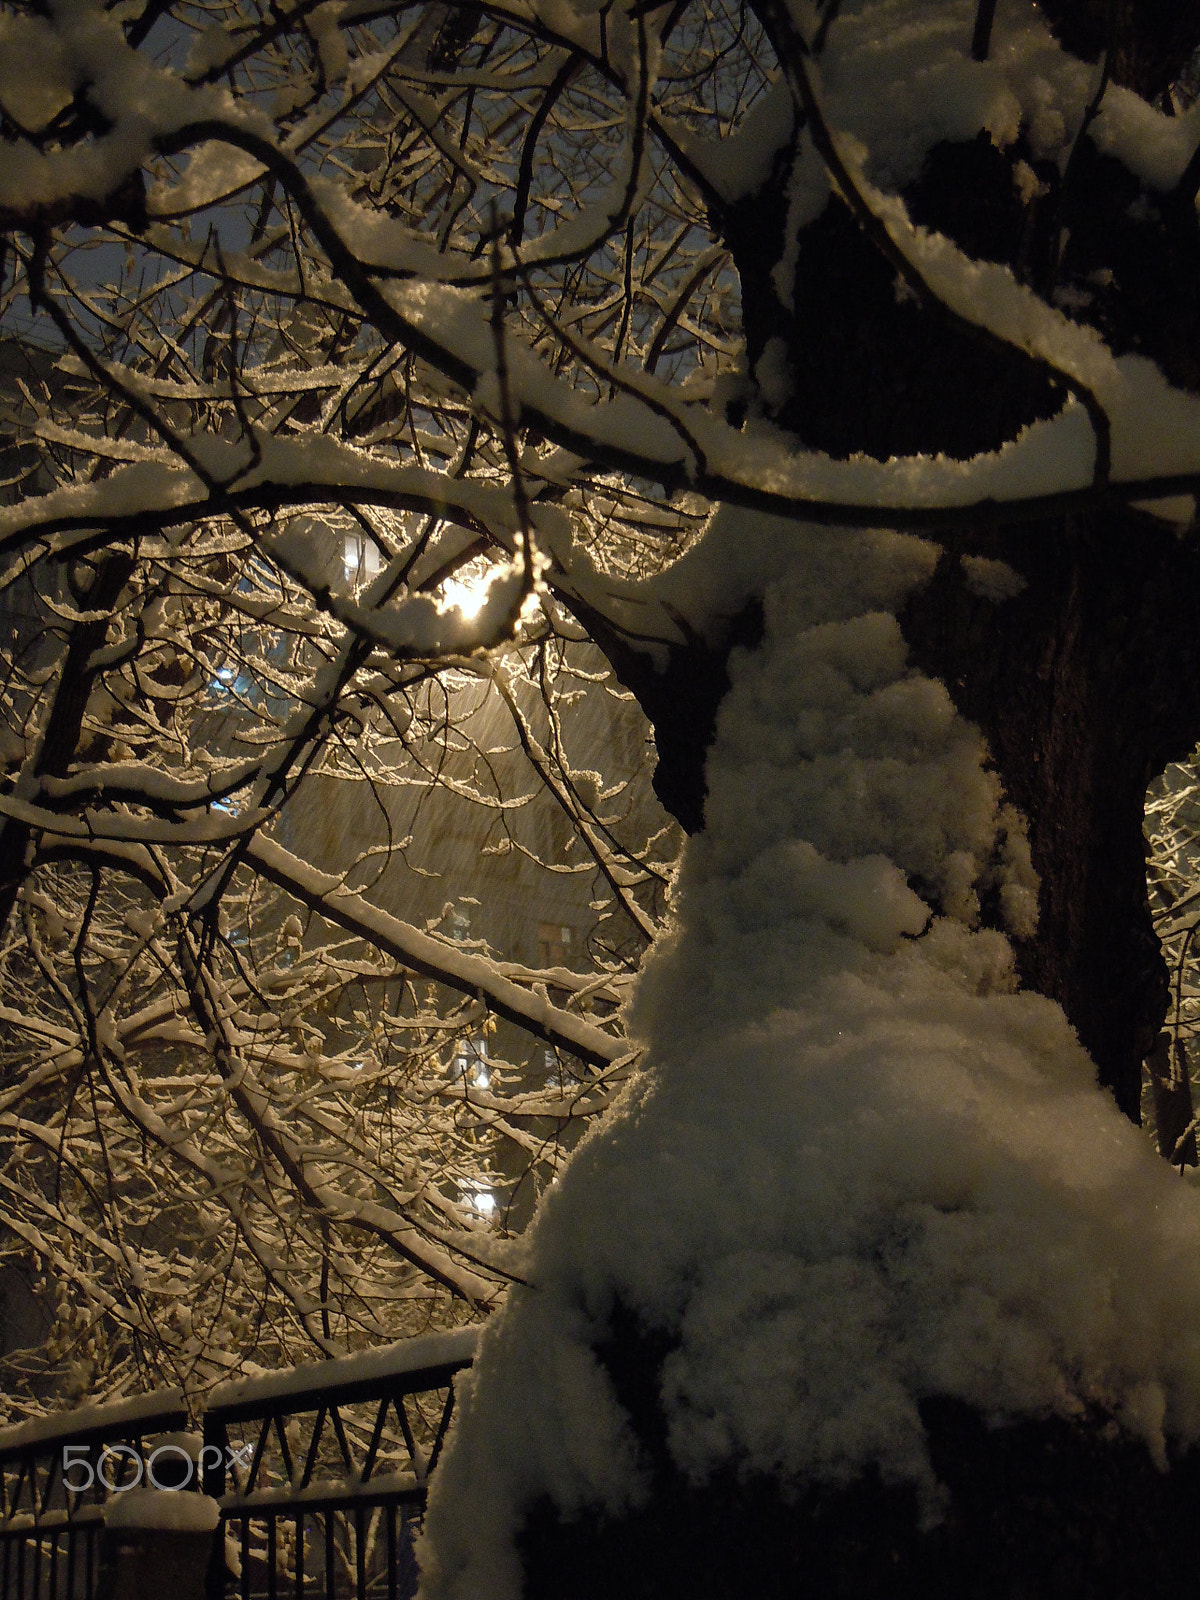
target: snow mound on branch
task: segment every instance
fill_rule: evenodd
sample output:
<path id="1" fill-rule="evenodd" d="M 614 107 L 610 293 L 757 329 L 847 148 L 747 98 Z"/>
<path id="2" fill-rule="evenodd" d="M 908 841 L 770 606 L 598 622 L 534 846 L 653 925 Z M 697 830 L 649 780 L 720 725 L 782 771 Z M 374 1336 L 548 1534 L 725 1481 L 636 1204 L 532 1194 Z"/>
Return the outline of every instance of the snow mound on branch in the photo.
<path id="1" fill-rule="evenodd" d="M 423 1556 L 427 1600 L 514 1600 L 522 1588 L 514 1538 L 528 1505 L 547 1495 L 567 1514 L 587 1504 L 617 1513 L 648 1493 L 638 1445 L 596 1355 L 617 1302 L 675 1341 L 660 1378 L 669 1447 L 680 1469 L 697 1480 L 728 1466 L 794 1480 L 848 1481 L 873 1462 L 887 1481 L 916 1484 L 930 1516 L 940 1504 L 918 1406 L 927 1395 L 957 1397 L 995 1418 L 1107 1410 L 1164 1464 L 1167 1437 L 1200 1437 L 1200 1205 L 1114 1106 L 1057 1005 L 1016 988 L 1007 936 L 976 926 L 978 889 L 986 883 L 1027 901 L 1035 886 L 1000 796 L 979 733 L 956 713 L 943 687 L 910 669 L 892 608 L 929 573 L 929 549 L 903 536 L 797 530 L 725 510 L 710 533 L 713 550 L 775 550 L 762 647 L 735 657 L 710 759 L 706 833 L 690 842 L 676 887 L 676 923 L 651 956 L 630 1021 L 648 1047 L 646 1070 L 604 1125 L 583 1142 L 538 1219 L 520 1288 L 485 1333 L 457 1431 L 435 1483 Z"/>
<path id="2" fill-rule="evenodd" d="M 1100 82 L 1100 65 L 1084 62 L 1061 48 L 1040 8 L 1029 0 L 1013 0 L 996 11 L 987 61 L 974 61 L 970 51 L 978 5 L 970 0 L 842 0 L 821 54 L 812 61 L 828 122 L 866 151 L 867 177 L 882 188 L 895 193 L 916 178 L 929 151 L 940 141 L 969 141 L 982 131 L 1003 149 L 1025 132 L 1034 157 L 1064 164 Z M 1151 187 L 1166 192 L 1179 180 L 1200 135 L 1200 105 L 1170 116 L 1118 85 L 1108 85 L 1090 134 L 1099 149 L 1114 156 Z M 769 180 L 772 158 L 788 145 L 793 125 L 787 93 L 778 80 L 727 138 L 707 141 L 682 126 L 672 128 L 688 155 L 728 204 L 749 195 Z M 797 227 L 820 212 L 830 191 L 821 162 L 808 161 L 792 177 L 790 222 Z M 810 40 L 820 32 L 820 15 L 810 7 L 801 29 Z"/>

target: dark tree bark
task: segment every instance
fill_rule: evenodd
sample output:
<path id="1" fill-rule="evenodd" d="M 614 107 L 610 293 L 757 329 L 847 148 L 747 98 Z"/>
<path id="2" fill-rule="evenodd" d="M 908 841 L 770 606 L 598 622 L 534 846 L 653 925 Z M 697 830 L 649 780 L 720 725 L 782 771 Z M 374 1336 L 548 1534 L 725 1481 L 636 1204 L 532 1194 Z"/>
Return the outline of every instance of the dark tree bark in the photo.
<path id="1" fill-rule="evenodd" d="M 946 682 L 959 709 L 982 727 L 1009 796 L 1028 820 L 1032 857 L 1040 878 L 1038 930 L 1032 939 L 1015 941 L 1023 982 L 1060 1002 L 1123 1112 L 1138 1121 L 1143 1063 L 1156 1039 L 1168 1006 L 1167 979 L 1147 900 L 1142 822 L 1147 785 L 1171 760 L 1185 757 L 1200 738 L 1200 557 L 1169 528 L 1133 514 L 1026 528 L 998 540 L 1005 556 L 1029 581 L 1021 596 L 995 604 L 972 594 L 957 558 L 943 557 L 930 587 L 913 598 L 901 620 L 916 664 Z"/>
<path id="2" fill-rule="evenodd" d="M 72 599 L 90 615 L 73 624 L 58 672 L 52 707 L 41 734 L 34 770 L 36 777 L 64 777 L 78 752 L 85 715 L 97 669 L 88 663 L 107 638 L 113 610 L 134 567 L 133 556 L 125 550 L 104 554 L 82 571 L 82 586 L 77 582 Z M 29 853 L 34 847 L 38 830 L 27 824 L 8 817 L 0 828 L 0 932 L 6 927 L 26 875 Z"/>
<path id="3" fill-rule="evenodd" d="M 1147 905 L 1142 820 L 1147 783 L 1200 739 L 1200 554 L 1169 525 L 1132 509 L 1030 525 L 963 529 L 900 619 L 914 665 L 944 681 L 958 709 L 982 729 L 1007 794 L 1027 820 L 1040 889 L 1038 931 L 1016 945 L 1023 983 L 1060 1002 L 1124 1114 L 1138 1121 L 1143 1059 L 1155 1043 L 1167 1005 L 1166 976 Z M 867 1476 L 847 1488 L 813 1487 L 790 1499 L 775 1482 L 733 1476 L 698 1487 L 683 1479 L 667 1453 L 657 1379 L 671 1340 L 642 1328 L 618 1306 L 601 1355 L 654 1472 L 646 1507 L 615 1523 L 588 1516 L 564 1524 L 546 1504 L 531 1509 L 523 1538 L 528 1600 L 596 1600 L 616 1594 L 655 1600 L 736 1600 L 806 1595 L 878 1600 L 1130 1600 L 1178 1594 L 1191 1580 L 1200 1465 L 1194 1455 L 1165 1476 L 1103 1416 L 991 1427 L 965 1407 L 931 1397 L 923 1407 L 935 1469 L 951 1495 L 945 1522 L 922 1533 L 912 1495 Z M 1067 398 L 1041 365 L 972 337 L 909 296 L 838 196 L 802 233 L 790 306 L 778 297 L 771 273 L 783 255 L 791 151 L 783 152 L 765 189 L 712 219 L 740 271 L 749 371 L 772 339 L 783 339 L 792 374 L 791 393 L 752 402 L 802 443 L 839 457 L 941 452 L 964 459 L 999 446 L 1033 420 L 1054 415 Z M 916 221 L 949 235 L 972 256 L 1008 264 L 1022 281 L 1100 329 L 1115 352 L 1150 356 L 1177 386 L 1200 391 L 1200 246 L 1191 176 L 1174 196 L 1153 195 L 1084 136 L 1066 170 L 1035 160 L 1024 140 L 1000 151 L 987 138 L 935 148 L 905 198 Z M 691 831 L 703 818 L 702 757 L 726 683 L 723 646 L 681 648 L 659 676 L 613 641 L 612 659 L 657 726 L 660 796 Z M 1152 99 L 1169 89 L 1200 43 L 1200 8 L 1185 0 L 1046 0 L 1045 12 L 1066 47 L 1091 60 L 1108 50 L 1112 77 Z M 1005 560 L 1027 583 L 1020 595 L 996 603 L 972 592 L 960 554 Z M 1026 205 L 1015 169 L 1032 166 L 1045 192 Z"/>

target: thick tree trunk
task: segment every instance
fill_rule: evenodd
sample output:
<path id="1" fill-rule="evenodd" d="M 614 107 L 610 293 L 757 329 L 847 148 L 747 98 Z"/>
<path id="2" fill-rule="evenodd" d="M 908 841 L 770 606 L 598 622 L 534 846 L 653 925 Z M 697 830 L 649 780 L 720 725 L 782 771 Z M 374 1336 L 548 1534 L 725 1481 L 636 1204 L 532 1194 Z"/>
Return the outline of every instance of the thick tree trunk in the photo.
<path id="1" fill-rule="evenodd" d="M 1017 946 L 1023 982 L 1060 1002 L 1125 1114 L 1138 1121 L 1142 1067 L 1166 1013 L 1166 978 L 1147 905 L 1142 819 L 1148 782 L 1200 742 L 1200 557 L 1171 525 L 1139 511 L 1111 511 L 1057 522 L 967 529 L 949 543 L 932 584 L 912 600 L 901 622 L 916 666 L 944 681 L 958 709 L 983 730 L 1007 793 L 1027 820 L 1040 887 L 1038 933 Z M 786 305 L 777 295 L 774 268 L 782 253 L 789 154 L 780 158 L 770 187 L 719 218 L 742 278 L 748 364 L 753 372 L 772 340 L 771 367 L 791 369 L 791 392 L 759 405 L 806 444 L 837 456 L 942 453 L 963 458 L 998 447 L 1029 423 L 1056 413 L 1066 397 L 1037 365 L 1018 352 L 996 352 L 896 292 L 895 275 L 837 196 L 801 235 L 794 284 Z M 1192 198 L 1147 195 L 1126 170 L 1082 140 L 1066 181 L 1053 163 L 1036 163 L 1020 140 L 1003 152 L 985 138 L 936 147 L 906 198 L 915 220 L 946 233 L 975 257 L 1003 262 L 1048 298 L 1065 286 L 1118 353 L 1135 350 L 1156 360 L 1175 384 L 1200 389 L 1200 230 Z M 1003 560 L 1025 581 L 1022 594 L 995 602 L 979 594 L 957 553 Z M 1015 168 L 1033 165 L 1046 193 L 1025 205 Z M 1170 71 L 1160 44 L 1154 66 L 1128 44 L 1145 77 Z M 1057 7 L 1082 25 L 1084 8 Z M 1191 13 L 1191 45 L 1200 25 Z"/>
<path id="2" fill-rule="evenodd" d="M 1124 1113 L 1137 1121 L 1142 1067 L 1166 1012 L 1165 972 L 1147 910 L 1142 814 L 1147 783 L 1200 738 L 1200 558 L 1169 524 L 1132 510 L 1047 523 L 964 530 L 900 618 L 915 667 L 944 681 L 958 709 L 982 729 L 1007 795 L 1025 818 L 1040 886 L 1037 933 L 1016 942 L 1022 982 L 1060 1002 Z M 658 1600 L 736 1600 L 805 1595 L 934 1600 L 1164 1600 L 1190 1581 L 1200 1466 L 1193 1455 L 1166 1476 L 1105 1418 L 1035 1419 L 996 1429 L 962 1405 L 930 1399 L 922 1405 L 935 1471 L 949 1493 L 945 1521 L 922 1532 L 913 1495 L 869 1475 L 846 1487 L 813 1487 L 791 1498 L 774 1481 L 733 1476 L 697 1487 L 671 1463 L 659 1402 L 660 1373 L 671 1344 L 617 1307 L 602 1358 L 644 1449 L 654 1479 L 644 1507 L 614 1522 L 590 1513 L 564 1522 L 548 1504 L 532 1508 L 522 1538 L 527 1600 L 600 1600 L 614 1594 Z M 1065 397 L 1031 361 L 971 341 L 896 292 L 894 277 L 837 197 L 801 236 L 793 294 L 780 299 L 772 273 L 783 254 L 789 152 L 765 190 L 716 219 L 741 273 L 750 372 L 773 339 L 772 372 L 791 369 L 791 393 L 749 402 L 806 444 L 840 456 L 943 452 L 964 458 L 997 447 L 1034 419 L 1055 414 Z M 907 199 L 916 219 L 950 234 L 973 255 L 1005 262 L 1049 298 L 1056 284 L 1093 285 L 1086 313 L 1119 352 L 1135 349 L 1156 359 L 1176 384 L 1200 389 L 1200 240 L 1194 207 L 1140 194 L 1134 179 L 1083 141 L 1064 188 L 1057 167 L 1038 165 L 1020 142 L 1003 153 L 984 141 L 936 149 Z M 720 648 L 681 650 L 665 675 L 653 676 L 614 640 L 613 659 L 657 725 L 661 797 L 693 832 L 703 819 L 702 755 L 726 681 Z M 1092 49 L 1101 11 L 1128 28 L 1113 61 L 1133 86 L 1162 91 L 1200 31 L 1195 8 L 1159 7 L 1160 29 L 1135 35 L 1142 8 L 1052 2 L 1046 12 L 1081 52 Z M 1025 583 L 1019 593 L 991 599 L 961 555 L 1004 561 Z M 1047 192 L 1028 207 L 1013 169 L 1032 164 Z"/>
<path id="3" fill-rule="evenodd" d="M 1014 940 L 1022 982 L 1061 1004 L 1124 1114 L 1138 1122 L 1143 1067 L 1168 1010 L 1167 973 L 1152 925 L 1146 889 L 1143 820 L 1146 788 L 1170 761 L 1185 758 L 1200 739 L 1200 550 L 1164 522 L 1137 512 L 1111 513 L 974 533 L 970 550 L 1006 562 L 1025 585 L 1019 595 L 991 599 L 952 550 L 942 556 L 932 582 L 910 600 L 900 621 L 916 667 L 945 682 L 957 709 L 982 729 L 1007 795 L 1025 819 L 1039 883 L 1039 921 L 1034 936 Z M 600 620 L 589 619 L 623 681 L 636 693 L 657 731 L 659 761 L 654 785 L 663 803 L 690 833 L 704 826 L 704 755 L 728 681 L 724 660 L 733 644 L 753 644 L 762 620 L 750 607 L 717 648 L 699 643 L 677 651 L 661 674 L 616 637 L 604 642 Z M 984 921 L 999 927 L 999 907 L 984 905 Z"/>

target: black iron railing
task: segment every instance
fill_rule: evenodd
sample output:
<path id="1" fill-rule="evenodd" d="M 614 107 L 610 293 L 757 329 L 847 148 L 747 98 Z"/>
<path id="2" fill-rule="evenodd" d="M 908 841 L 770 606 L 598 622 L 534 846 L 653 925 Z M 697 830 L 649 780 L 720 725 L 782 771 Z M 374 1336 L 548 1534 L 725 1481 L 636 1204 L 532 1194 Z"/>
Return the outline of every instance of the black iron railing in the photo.
<path id="1" fill-rule="evenodd" d="M 453 1379 L 473 1358 L 476 1329 L 415 1340 L 382 1352 L 221 1388 L 213 1396 L 204 1414 L 205 1491 L 219 1501 L 226 1534 L 224 1561 L 217 1551 L 209 1582 L 209 1600 L 271 1600 L 307 1596 L 324 1600 L 407 1600 L 416 1589 L 412 1542 L 453 1409 Z"/>
<path id="2" fill-rule="evenodd" d="M 201 1490 L 219 1503 L 221 1525 L 206 1578 L 207 1600 L 409 1600 L 417 1585 L 413 1541 L 454 1405 L 454 1377 L 472 1363 L 477 1328 L 405 1341 L 383 1350 L 217 1387 L 198 1418 L 202 1433 L 187 1434 L 188 1407 L 181 1391 L 165 1391 L 126 1402 L 38 1419 L 0 1433 L 0 1600 L 95 1600 L 105 1507 L 138 1485 L 168 1493 Z"/>
<path id="3" fill-rule="evenodd" d="M 187 1427 L 188 1410 L 182 1391 L 169 1389 L 117 1404 L 38 1418 L 0 1433 L 0 1595 L 5 1600 L 94 1600 L 100 1543 L 107 1501 L 144 1481 L 147 1459 L 160 1439 Z M 168 1442 L 162 1467 L 181 1459 L 183 1448 Z"/>

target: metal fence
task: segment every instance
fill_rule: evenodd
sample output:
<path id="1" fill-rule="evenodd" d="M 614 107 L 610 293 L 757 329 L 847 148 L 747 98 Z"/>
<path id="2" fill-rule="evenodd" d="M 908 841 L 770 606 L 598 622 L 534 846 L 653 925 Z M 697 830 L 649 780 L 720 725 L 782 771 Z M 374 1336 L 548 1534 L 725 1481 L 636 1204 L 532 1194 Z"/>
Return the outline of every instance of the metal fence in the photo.
<path id="1" fill-rule="evenodd" d="M 44 1417 L 0 1433 L 0 1595 L 5 1600 L 94 1600 L 105 1503 L 142 1480 L 150 1444 L 186 1428 L 189 1412 L 181 1390 L 167 1390 L 115 1405 Z"/>
<path id="2" fill-rule="evenodd" d="M 47 1417 L 0 1432 L 0 1600 L 96 1600 L 105 1505 L 139 1485 L 167 1493 L 201 1490 L 218 1501 L 221 1523 L 206 1578 L 207 1600 L 409 1600 L 417 1585 L 413 1541 L 454 1405 L 454 1379 L 473 1359 L 476 1328 L 412 1340 L 375 1352 L 218 1387 L 198 1417 L 202 1433 L 188 1432 L 189 1410 L 180 1390 L 162 1391 L 126 1402 Z"/>

